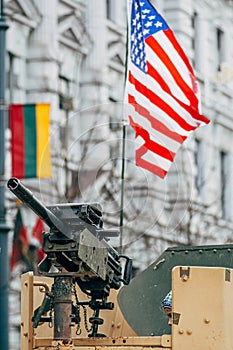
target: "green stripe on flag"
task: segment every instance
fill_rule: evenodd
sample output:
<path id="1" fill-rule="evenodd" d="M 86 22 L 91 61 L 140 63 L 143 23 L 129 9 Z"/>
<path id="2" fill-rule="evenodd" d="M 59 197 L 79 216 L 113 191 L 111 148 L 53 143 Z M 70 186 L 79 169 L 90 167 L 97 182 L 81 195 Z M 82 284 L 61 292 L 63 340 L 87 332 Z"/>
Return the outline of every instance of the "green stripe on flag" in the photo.
<path id="1" fill-rule="evenodd" d="M 34 104 L 30 104 L 28 105 L 24 105 L 24 127 L 25 133 L 24 131 L 25 143 L 25 178 L 30 177 L 36 177 L 37 175 L 37 145 L 36 134 L 37 136 L 36 129 L 36 111 L 35 106 Z"/>

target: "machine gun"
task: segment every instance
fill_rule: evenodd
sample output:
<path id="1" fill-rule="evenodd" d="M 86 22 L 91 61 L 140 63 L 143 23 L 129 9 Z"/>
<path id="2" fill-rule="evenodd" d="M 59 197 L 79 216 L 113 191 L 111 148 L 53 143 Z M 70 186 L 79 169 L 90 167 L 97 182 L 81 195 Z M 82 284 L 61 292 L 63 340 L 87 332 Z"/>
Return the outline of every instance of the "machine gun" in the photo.
<path id="1" fill-rule="evenodd" d="M 79 315 L 77 315 L 77 308 L 81 305 L 87 305 L 94 310 L 94 316 L 89 319 L 90 323 L 92 324 L 90 337 L 102 337 L 105 335 L 98 333 L 98 326 L 103 324 L 103 319 L 98 316 L 101 309 L 110 310 L 114 308 L 114 304 L 107 301 L 111 288 L 115 289 L 119 289 L 123 282 L 126 286 L 130 282 L 132 266 L 132 260 L 127 257 L 118 253 L 108 242 L 110 237 L 118 236 L 119 232 L 116 230 L 104 230 L 103 226 L 101 206 L 97 203 L 89 204 L 71 203 L 51 205 L 46 207 L 16 178 L 10 178 L 7 184 L 8 188 L 25 204 L 37 214 L 49 227 L 51 231 L 43 233 L 42 246 L 43 251 L 47 254 L 38 267 L 39 271 L 42 275 L 54 277 L 54 282 L 51 292 L 46 292 L 46 299 L 34 315 L 34 327 L 38 326 L 39 322 L 47 320 L 43 315 L 48 303 L 54 305 L 54 339 L 69 340 L 71 336 L 70 317 L 74 323 L 79 323 Z M 72 301 L 73 283 L 77 283 L 81 290 L 90 297 L 90 301 L 77 301 L 76 309 L 75 311 Z M 121 262 L 125 258 L 125 265 L 123 270 Z M 48 318 L 47 322 L 51 322 L 51 318 Z"/>

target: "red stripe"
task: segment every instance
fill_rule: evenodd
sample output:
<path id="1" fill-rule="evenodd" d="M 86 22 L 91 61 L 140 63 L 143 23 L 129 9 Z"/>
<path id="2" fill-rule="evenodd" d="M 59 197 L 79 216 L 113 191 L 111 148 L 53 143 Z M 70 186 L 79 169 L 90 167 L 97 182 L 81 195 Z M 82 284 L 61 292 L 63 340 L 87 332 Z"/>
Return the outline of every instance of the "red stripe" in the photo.
<path id="1" fill-rule="evenodd" d="M 130 124 L 133 128 L 135 131 L 136 137 L 140 136 L 145 142 L 143 148 L 144 146 L 146 150 L 149 150 L 161 156 L 162 157 L 171 161 L 173 161 L 174 157 L 175 157 L 175 153 L 169 150 L 163 146 L 154 141 L 153 142 L 150 138 L 150 135 L 148 131 L 144 129 L 138 124 L 134 122 L 131 116 L 129 116 Z"/>
<path id="2" fill-rule="evenodd" d="M 24 178 L 24 162 L 25 158 L 24 147 L 24 123 L 23 106 L 21 105 L 11 105 L 10 108 L 9 112 L 10 116 L 10 126 L 12 135 L 11 138 L 11 147 L 12 169 L 12 176 L 15 177 L 20 178 Z"/>
<path id="3" fill-rule="evenodd" d="M 154 67 L 147 61 L 147 67 L 148 69 L 147 74 L 154 78 L 155 81 L 159 83 L 163 90 L 173 96 L 170 89 L 168 85 L 162 77 Z"/>
<path id="4" fill-rule="evenodd" d="M 170 30 L 168 30 L 163 32 L 165 34 L 172 44 L 174 48 L 179 54 L 185 64 L 187 68 L 190 72 L 191 76 L 193 76 L 196 81 L 195 74 L 191 65 L 189 61 L 182 48 L 176 39 L 173 32 Z M 194 92 L 196 92 L 199 90 L 195 90 L 194 88 Z M 196 89 L 197 88 L 197 84 L 195 84 Z"/>
<path id="5" fill-rule="evenodd" d="M 146 40 L 146 42 L 156 54 L 167 68 L 170 72 L 174 79 L 176 83 L 190 102 L 190 104 L 196 108 L 197 110 L 198 106 L 198 102 L 199 102 L 194 92 L 187 84 L 183 79 L 181 75 L 171 60 L 168 55 L 164 50 L 161 45 L 157 42 L 153 36 L 149 36 Z M 191 77 L 191 71 L 190 73 L 190 79 Z M 193 80 L 191 78 L 192 82 L 193 84 Z M 196 88 L 195 86 L 195 90 L 196 92 Z"/>
<path id="6" fill-rule="evenodd" d="M 136 151 L 136 165 L 142 167 L 147 170 L 152 172 L 156 175 L 163 179 L 166 175 L 167 173 L 168 172 L 158 166 L 147 161 L 142 158 L 143 154 L 145 154 L 146 153 L 141 151 L 143 150 L 139 149 L 137 150 Z"/>
<path id="7" fill-rule="evenodd" d="M 133 76 L 130 70 L 129 75 L 129 82 L 134 85 L 136 90 L 149 99 L 153 104 L 157 106 L 162 110 L 172 119 L 178 123 L 184 130 L 188 131 L 195 130 L 197 126 L 193 126 L 189 124 L 184 120 L 182 119 L 178 113 L 163 100 L 157 95 L 142 84 L 135 78 Z"/>
<path id="8" fill-rule="evenodd" d="M 147 109 L 140 105 L 132 95 L 128 95 L 128 102 L 134 107 L 135 111 L 150 122 L 152 127 L 156 130 L 170 138 L 180 143 L 181 144 L 186 140 L 187 136 L 183 136 L 171 130 L 161 122 L 153 116 L 150 113 Z"/>
<path id="9" fill-rule="evenodd" d="M 168 85 L 156 69 L 148 62 L 147 61 L 148 73 L 149 75 L 154 78 L 157 83 L 161 86 L 161 88 L 173 98 L 174 98 L 176 102 L 190 114 L 194 118 L 203 122 L 207 124 L 211 121 L 210 120 L 204 116 L 200 114 L 199 113 L 197 110 L 181 101 L 172 93 Z"/>

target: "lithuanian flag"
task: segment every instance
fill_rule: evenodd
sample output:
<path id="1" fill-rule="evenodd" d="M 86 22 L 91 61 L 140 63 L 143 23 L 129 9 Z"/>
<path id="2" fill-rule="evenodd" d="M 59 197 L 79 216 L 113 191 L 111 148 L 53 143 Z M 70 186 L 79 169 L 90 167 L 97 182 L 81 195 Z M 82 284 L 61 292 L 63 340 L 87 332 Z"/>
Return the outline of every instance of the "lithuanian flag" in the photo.
<path id="1" fill-rule="evenodd" d="M 42 178 L 51 177 L 52 172 L 51 169 L 50 141 L 49 140 L 50 112 L 50 104 L 10 104 L 9 114 L 11 134 L 11 148 L 12 170 L 12 176 L 19 178 Z"/>

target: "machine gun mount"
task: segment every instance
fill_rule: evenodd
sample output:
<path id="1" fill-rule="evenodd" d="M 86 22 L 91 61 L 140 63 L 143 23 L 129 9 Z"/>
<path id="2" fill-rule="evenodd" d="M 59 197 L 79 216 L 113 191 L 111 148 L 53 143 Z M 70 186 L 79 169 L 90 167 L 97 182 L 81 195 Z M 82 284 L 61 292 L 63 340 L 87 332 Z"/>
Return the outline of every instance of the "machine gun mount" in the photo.
<path id="1" fill-rule="evenodd" d="M 49 226 L 50 230 L 43 233 L 42 248 L 47 255 L 38 266 L 40 273 L 46 276 L 50 276 L 54 278 L 54 283 L 51 292 L 46 294 L 47 302 L 50 298 L 54 307 L 54 339 L 61 339 L 65 341 L 71 337 L 71 333 L 70 320 L 75 311 L 72 302 L 72 286 L 74 282 L 78 284 L 79 288 L 90 297 L 90 302 L 82 301 L 78 302 L 78 305 L 88 305 L 94 312 L 94 316 L 89 320 L 92 325 L 92 333 L 88 336 L 93 337 L 100 337 L 105 335 L 98 333 L 98 326 L 104 322 L 99 316 L 100 309 L 113 309 L 113 303 L 107 301 L 111 289 L 119 289 L 122 283 L 129 284 L 131 276 L 132 264 L 132 260 L 126 256 L 120 255 L 108 242 L 110 237 L 116 236 L 120 233 L 115 230 L 104 230 L 103 226 L 101 206 L 97 203 L 71 203 L 51 205 L 46 207 L 16 178 L 10 178 L 7 184 L 8 188 L 25 204 L 31 209 Z M 34 316 L 34 327 L 37 327 L 48 304 L 44 302 L 37 311 Z M 122 268 L 122 259 L 126 260 L 124 270 Z M 78 318 L 73 317 L 73 321 L 76 322 Z"/>

